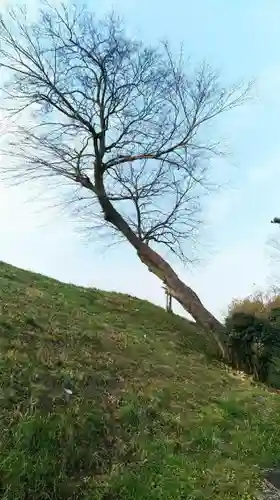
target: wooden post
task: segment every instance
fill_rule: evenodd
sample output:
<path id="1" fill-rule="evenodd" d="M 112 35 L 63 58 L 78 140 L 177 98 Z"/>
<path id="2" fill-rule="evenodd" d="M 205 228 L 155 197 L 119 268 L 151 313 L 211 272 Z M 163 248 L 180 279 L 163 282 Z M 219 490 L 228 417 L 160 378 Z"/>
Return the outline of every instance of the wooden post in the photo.
<path id="1" fill-rule="evenodd" d="M 166 300 L 166 312 L 171 313 L 173 313 L 172 308 L 172 296 L 169 291 L 167 286 L 165 285 L 163 285 L 163 289 L 165 290 Z"/>

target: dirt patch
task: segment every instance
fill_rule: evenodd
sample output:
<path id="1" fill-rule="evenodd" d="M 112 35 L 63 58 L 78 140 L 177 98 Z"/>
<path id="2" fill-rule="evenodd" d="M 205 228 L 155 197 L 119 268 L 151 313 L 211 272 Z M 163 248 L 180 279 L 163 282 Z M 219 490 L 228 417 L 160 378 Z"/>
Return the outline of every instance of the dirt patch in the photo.
<path id="1" fill-rule="evenodd" d="M 261 494 L 258 496 L 258 500 L 280 500 L 280 470 L 269 469 L 271 470 L 265 470 L 265 477 Z"/>

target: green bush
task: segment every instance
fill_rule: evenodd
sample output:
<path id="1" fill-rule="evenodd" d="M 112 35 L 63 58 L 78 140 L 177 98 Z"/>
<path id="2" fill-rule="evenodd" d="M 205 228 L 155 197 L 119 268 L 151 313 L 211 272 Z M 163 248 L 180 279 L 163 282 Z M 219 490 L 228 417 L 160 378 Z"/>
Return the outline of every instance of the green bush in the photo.
<path id="1" fill-rule="evenodd" d="M 276 326 L 280 327 L 280 307 L 278 306 L 276 307 L 272 307 L 269 313 L 268 319 Z"/>
<path id="2" fill-rule="evenodd" d="M 225 323 L 228 333 L 228 345 L 230 362 L 235 369 L 241 370 L 253 376 L 254 379 L 263 382 L 267 382 L 269 377 L 269 370 L 273 362 L 276 353 L 280 345 L 280 328 L 276 326 L 273 322 L 268 319 L 259 317 L 252 313 L 237 311 L 228 316 Z"/>

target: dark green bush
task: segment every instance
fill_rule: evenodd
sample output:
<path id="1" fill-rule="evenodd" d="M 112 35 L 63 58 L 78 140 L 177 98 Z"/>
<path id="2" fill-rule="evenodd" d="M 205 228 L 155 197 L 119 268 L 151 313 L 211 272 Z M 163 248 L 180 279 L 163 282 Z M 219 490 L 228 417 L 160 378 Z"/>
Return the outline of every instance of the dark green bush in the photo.
<path id="1" fill-rule="evenodd" d="M 270 322 L 271 322 L 276 326 L 280 327 L 280 307 L 273 307 L 270 311 L 268 318 Z"/>
<path id="2" fill-rule="evenodd" d="M 275 323 L 265 318 L 259 318 L 253 314 L 242 312 L 235 312 L 226 319 L 226 326 L 228 334 L 228 346 L 230 362 L 235 369 L 241 370 L 253 376 L 254 379 L 263 382 L 267 382 L 268 380 L 270 366 L 272 365 L 274 356 L 280 345 L 280 329 Z"/>

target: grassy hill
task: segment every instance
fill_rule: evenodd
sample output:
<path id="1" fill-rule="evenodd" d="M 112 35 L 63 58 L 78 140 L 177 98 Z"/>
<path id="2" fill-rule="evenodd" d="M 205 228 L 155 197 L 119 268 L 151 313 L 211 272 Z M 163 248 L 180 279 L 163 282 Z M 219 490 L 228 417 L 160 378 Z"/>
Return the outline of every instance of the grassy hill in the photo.
<path id="1" fill-rule="evenodd" d="M 85 500 L 145 500 L 252 499 L 259 485 L 260 468 L 270 466 L 280 460 L 280 396 L 239 378 L 209 358 L 209 341 L 184 319 L 166 314 L 161 308 L 128 296 L 72 286 L 0 263 L 0 498 L 4 500 L 74 499 Z"/>

